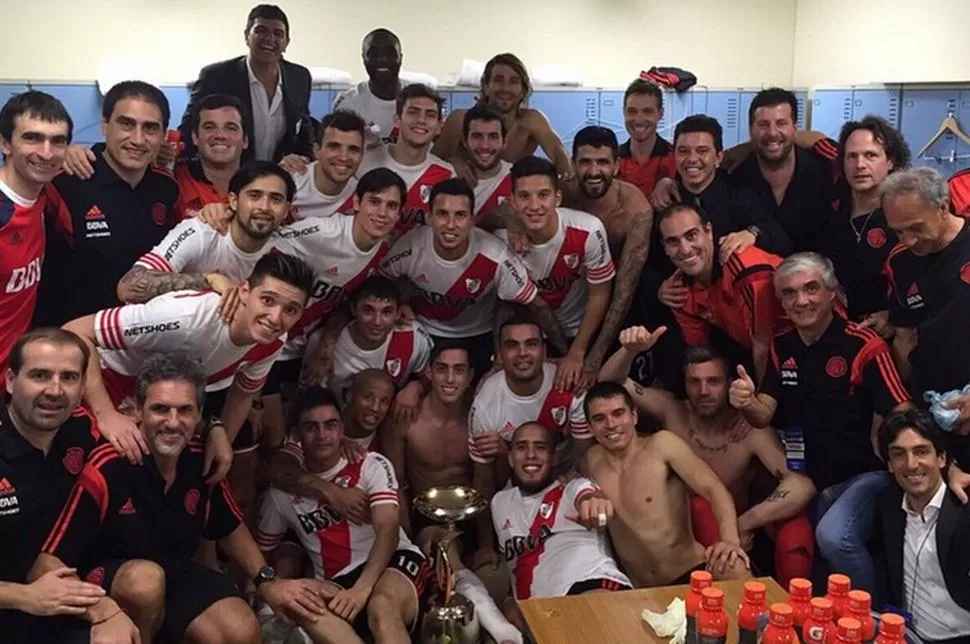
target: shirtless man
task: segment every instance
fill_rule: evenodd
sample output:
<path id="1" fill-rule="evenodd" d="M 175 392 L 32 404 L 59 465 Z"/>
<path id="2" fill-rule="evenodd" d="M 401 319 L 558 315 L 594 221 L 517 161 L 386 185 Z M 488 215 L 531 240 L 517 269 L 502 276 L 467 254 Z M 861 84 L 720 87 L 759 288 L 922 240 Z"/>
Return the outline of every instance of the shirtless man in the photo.
<path id="1" fill-rule="evenodd" d="M 537 110 L 522 106 L 532 91 L 531 83 L 525 66 L 519 58 L 509 52 L 494 56 L 487 64 L 481 79 L 481 101 L 497 110 L 503 115 L 508 133 L 502 158 L 512 163 L 526 156 L 532 155 L 540 145 L 545 154 L 556 166 L 561 179 L 568 180 L 574 176 L 572 164 L 562 142 L 553 129 L 546 116 Z M 459 154 L 465 110 L 459 109 L 450 113 L 434 146 L 433 153 L 452 162 L 459 174 L 474 185 L 475 176 L 468 168 L 468 162 Z"/>
<path id="2" fill-rule="evenodd" d="M 638 411 L 649 415 L 688 444 L 697 456 L 706 462 L 732 494 L 736 509 L 740 512 L 738 524 L 743 546 L 750 551 L 755 530 L 769 528 L 774 538 L 774 557 L 776 574 L 785 588 L 790 578 L 810 576 L 814 546 L 813 530 L 808 518 L 802 512 L 815 495 L 815 487 L 807 476 L 789 470 L 785 454 L 773 428 L 753 428 L 728 402 L 728 365 L 724 358 L 704 346 L 687 349 L 685 374 L 687 401 L 678 400 L 669 392 L 655 388 L 643 388 L 626 377 L 635 356 L 649 350 L 666 329 L 662 326 L 652 333 L 642 326 L 622 330 L 619 337 L 622 348 L 610 358 L 600 373 L 601 379 L 622 383 L 633 398 Z M 708 546 L 719 540 L 717 524 L 709 504 L 695 495 L 691 500 L 691 522 L 695 536 L 702 545 Z M 751 506 L 749 492 L 755 473 L 755 461 L 759 461 L 777 481 L 776 489 L 760 503 Z"/>
<path id="3" fill-rule="evenodd" d="M 585 452 L 583 471 L 598 484 L 614 507 L 614 514 L 607 524 L 618 556 L 635 587 L 647 587 L 686 584 L 692 571 L 707 568 L 717 579 L 744 578 L 749 575 L 749 560 L 740 543 L 736 510 L 730 494 L 711 469 L 673 432 L 662 430 L 649 436 L 637 436 L 636 429 L 638 415 L 632 398 L 623 386 L 613 382 L 600 382 L 586 393 L 585 409 L 596 443 Z M 723 539 L 705 549 L 691 534 L 688 494 L 692 491 L 711 503 Z"/>

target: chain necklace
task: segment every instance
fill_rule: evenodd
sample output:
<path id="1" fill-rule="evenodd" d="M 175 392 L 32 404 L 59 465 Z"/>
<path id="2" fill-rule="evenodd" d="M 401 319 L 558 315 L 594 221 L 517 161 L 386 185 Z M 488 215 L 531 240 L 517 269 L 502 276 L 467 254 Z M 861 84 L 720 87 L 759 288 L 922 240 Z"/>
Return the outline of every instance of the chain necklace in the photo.
<path id="1" fill-rule="evenodd" d="M 871 210 L 866 216 L 862 224 L 861 230 L 857 228 L 854 220 L 859 218 L 862 216 L 852 217 L 850 215 L 850 225 L 854 232 L 857 244 L 861 243 L 863 234 L 865 233 L 871 218 L 876 210 Z"/>

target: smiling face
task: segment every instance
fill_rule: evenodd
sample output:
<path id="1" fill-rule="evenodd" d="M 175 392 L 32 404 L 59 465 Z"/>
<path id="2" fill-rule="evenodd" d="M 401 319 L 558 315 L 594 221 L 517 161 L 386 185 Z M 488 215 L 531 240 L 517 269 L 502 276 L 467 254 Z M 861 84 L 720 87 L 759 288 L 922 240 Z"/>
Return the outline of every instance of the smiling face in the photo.
<path id="1" fill-rule="evenodd" d="M 523 79 L 512 67 L 502 64 L 496 64 L 492 69 L 484 90 L 485 94 L 488 99 L 488 104 L 502 113 L 507 114 L 517 109 L 525 97 L 526 88 Z"/>
<path id="2" fill-rule="evenodd" d="M 780 297 L 782 308 L 797 328 L 814 331 L 827 322 L 832 314 L 836 292 L 826 287 L 821 272 L 817 270 L 804 270 L 777 277 L 776 289 Z"/>
<path id="3" fill-rule="evenodd" d="M 200 111 L 198 127 L 193 134 L 193 141 L 198 148 L 200 157 L 210 165 L 217 166 L 238 165 L 244 150 L 248 147 L 248 141 L 243 128 L 241 115 L 235 107 L 228 106 Z"/>
<path id="4" fill-rule="evenodd" d="M 429 144 L 439 133 L 442 125 L 440 108 L 436 101 L 427 97 L 412 97 L 405 101 L 400 115 L 395 115 L 394 124 L 398 129 L 400 139 L 412 147 L 422 147 Z"/>
<path id="5" fill-rule="evenodd" d="M 513 208 L 527 231 L 533 233 L 549 232 L 557 223 L 556 216 L 558 207 L 562 199 L 562 193 L 555 186 L 551 178 L 541 174 L 519 177 L 513 180 L 512 203 Z"/>
<path id="6" fill-rule="evenodd" d="M 545 346 L 539 326 L 532 324 L 511 324 L 506 326 L 501 330 L 499 339 L 504 373 L 509 380 L 522 382 L 529 381 L 541 376 L 546 354 Z"/>
<path id="7" fill-rule="evenodd" d="M 709 222 L 703 223 L 699 214 L 693 210 L 684 208 L 666 217 L 658 225 L 665 252 L 677 268 L 683 271 L 685 275 L 695 277 L 703 275 L 710 271 L 714 260 L 714 244 L 712 228 Z"/>
<path id="8" fill-rule="evenodd" d="M 625 449 L 633 440 L 636 434 L 636 425 L 638 421 L 637 412 L 629 406 L 623 396 L 617 395 L 606 397 L 600 397 L 587 401 L 588 409 L 587 417 L 593 435 L 598 444 L 611 452 Z"/>
<path id="9" fill-rule="evenodd" d="M 399 306 L 395 301 L 374 296 L 364 296 L 355 304 L 355 323 L 359 331 L 368 342 L 375 343 L 383 343 L 393 329 L 399 313 Z"/>
<path id="10" fill-rule="evenodd" d="M 551 433 L 538 423 L 531 423 L 520 428 L 514 433 L 508 457 L 511 470 L 511 478 L 514 485 L 527 495 L 535 494 L 549 485 L 553 479 L 552 467 L 554 459 L 554 447 Z"/>
<path id="11" fill-rule="evenodd" d="M 447 404 L 457 403 L 465 393 L 471 380 L 472 375 L 467 351 L 464 349 L 454 348 L 440 351 L 429 366 L 429 377 L 432 392 L 438 399 Z"/>
<path id="12" fill-rule="evenodd" d="M 488 171 L 496 167 L 501 161 L 501 154 L 504 148 L 505 142 L 502 132 L 502 122 L 495 120 L 488 120 L 478 119 L 470 122 L 468 134 L 464 141 L 464 145 L 470 154 L 472 163 L 479 171 Z"/>
<path id="13" fill-rule="evenodd" d="M 663 114 L 658 101 L 657 97 L 647 94 L 632 94 L 625 100 L 624 111 L 624 124 L 628 133 L 634 141 L 642 142 L 646 141 L 656 134 L 657 125 Z"/>
<path id="14" fill-rule="evenodd" d="M 355 194 L 353 199 L 355 214 L 355 226 L 359 225 L 365 234 L 373 240 L 378 240 L 382 239 L 391 233 L 399 221 L 404 197 L 398 187 L 392 186 L 377 192 L 365 192 L 360 198 Z"/>
<path id="15" fill-rule="evenodd" d="M 280 226 L 287 215 L 290 204 L 288 200 L 286 184 L 282 178 L 273 173 L 257 178 L 242 188 L 238 195 L 232 192 L 228 196 L 229 207 L 236 213 L 232 223 L 239 226 L 245 235 L 257 240 L 267 239 Z"/>
<path id="16" fill-rule="evenodd" d="M 611 186 L 614 177 L 618 169 L 617 161 L 610 147 L 596 147 L 585 145 L 579 147 L 574 160 L 579 186 L 584 195 L 592 199 L 597 199 L 605 195 Z"/>
<path id="17" fill-rule="evenodd" d="M 331 181 L 339 185 L 344 185 L 356 174 L 362 160 L 364 145 L 362 137 L 358 131 L 343 131 L 333 127 L 327 127 L 324 131 L 322 141 L 315 145 L 316 159 L 319 167 L 325 176 Z"/>
<path id="18" fill-rule="evenodd" d="M 297 287 L 273 277 L 266 277 L 259 285 L 252 287 L 246 282 L 239 288 L 240 308 L 236 315 L 254 343 L 261 344 L 269 344 L 277 340 L 301 318 L 307 299 L 307 294 Z"/>
<path id="19" fill-rule="evenodd" d="M 368 378 L 365 382 L 359 383 L 355 382 L 349 393 L 347 412 L 353 419 L 358 427 L 369 432 L 375 432 L 384 420 L 394 398 L 395 389 L 389 378 Z"/>
<path id="20" fill-rule="evenodd" d="M 185 448 L 201 423 L 202 415 L 198 402 L 199 394 L 192 382 L 181 379 L 174 379 L 155 382 L 147 388 L 145 401 L 140 410 L 140 426 L 153 454 L 168 457 L 178 456 Z"/>
<path id="21" fill-rule="evenodd" d="M 760 158 L 770 163 L 776 164 L 788 158 L 794 147 L 796 127 L 791 108 L 788 102 L 776 105 L 761 107 L 755 111 L 754 120 L 750 128 L 750 137 L 756 153 Z"/>
<path id="22" fill-rule="evenodd" d="M 946 454 L 937 452 L 932 442 L 913 429 L 906 429 L 899 433 L 889 446 L 889 469 L 902 489 L 911 497 L 926 499 L 936 492 L 942 480 L 942 469 L 946 464 Z"/>
<path id="23" fill-rule="evenodd" d="M 435 196 L 432 204 L 429 223 L 434 233 L 434 246 L 440 255 L 450 258 L 464 254 L 468 248 L 471 232 L 475 225 L 475 219 L 467 196 L 461 195 L 440 194 Z"/>
<path id="24" fill-rule="evenodd" d="M 256 18 L 246 34 L 246 43 L 249 50 L 251 59 L 260 64 L 278 64 L 289 43 L 288 31 L 284 21 L 261 18 Z"/>
<path id="25" fill-rule="evenodd" d="M 31 116 L 30 111 L 15 117 L 11 142 L 0 137 L 0 150 L 5 158 L 4 165 L 14 172 L 25 186 L 35 193 L 52 180 L 60 171 L 64 161 L 69 141 L 69 127 L 66 121 L 48 122 Z"/>
<path id="26" fill-rule="evenodd" d="M 387 84 L 397 80 L 402 63 L 402 55 L 400 43 L 393 35 L 385 32 L 379 32 L 369 35 L 365 40 L 362 47 L 363 63 L 369 78 L 377 84 Z"/>
<path id="27" fill-rule="evenodd" d="M 676 139 L 674 155 L 679 175 L 684 185 L 691 190 L 700 191 L 710 183 L 723 155 L 716 149 L 713 135 L 707 132 L 690 132 L 679 135 Z"/>
<path id="28" fill-rule="evenodd" d="M 102 122 L 102 128 L 105 139 L 105 153 L 115 165 L 124 171 L 134 172 L 143 171 L 151 164 L 158 152 L 164 139 L 163 119 L 161 110 L 154 104 L 139 97 L 121 98 L 115 105 L 109 120 Z"/>
<path id="29" fill-rule="evenodd" d="M 84 383 L 81 351 L 75 346 L 39 339 L 28 343 L 23 348 L 23 358 L 21 367 L 16 375 L 9 367 L 6 372 L 6 391 L 10 395 L 9 410 L 12 417 L 24 428 L 43 431 L 57 430 L 71 415 L 80 402 Z"/>

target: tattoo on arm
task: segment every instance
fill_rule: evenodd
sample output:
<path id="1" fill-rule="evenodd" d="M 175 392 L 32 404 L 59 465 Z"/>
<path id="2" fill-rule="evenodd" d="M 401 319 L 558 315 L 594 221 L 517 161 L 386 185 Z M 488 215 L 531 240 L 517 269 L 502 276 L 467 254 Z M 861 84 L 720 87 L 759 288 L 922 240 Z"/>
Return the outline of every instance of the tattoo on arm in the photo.
<path id="1" fill-rule="evenodd" d="M 789 490 L 780 489 L 776 489 L 772 494 L 768 496 L 765 500 L 766 503 L 771 502 L 779 501 L 785 498 L 790 494 Z"/>
<path id="2" fill-rule="evenodd" d="M 778 469 L 774 471 L 774 477 L 779 481 L 785 478 L 785 474 L 782 470 Z"/>
<path id="3" fill-rule="evenodd" d="M 638 396 L 642 396 L 644 393 L 644 391 L 643 387 L 639 384 L 635 382 L 633 382 L 633 387 L 635 392 Z"/>
<path id="4" fill-rule="evenodd" d="M 143 303 L 161 294 L 181 290 L 203 290 L 209 287 L 208 282 L 203 275 L 190 273 L 174 273 L 153 271 L 140 266 L 136 266 L 129 270 L 121 279 L 118 286 L 119 295 L 123 295 L 122 300 L 127 303 Z"/>
<path id="5" fill-rule="evenodd" d="M 595 356 L 604 356 L 610 342 L 615 338 L 631 304 L 649 251 L 650 235 L 653 217 L 651 210 L 634 216 L 623 247 L 615 281 L 612 300 L 604 318 L 600 333 L 590 353 Z"/>
<path id="6" fill-rule="evenodd" d="M 549 342 L 558 350 L 565 354 L 569 348 L 569 342 L 557 319 L 553 310 L 538 294 L 527 307 L 529 311 L 535 318 L 542 329 L 546 332 Z"/>
<path id="7" fill-rule="evenodd" d="M 479 217 L 477 223 L 478 227 L 490 232 L 500 229 L 512 228 L 509 223 L 515 214 L 509 203 L 506 200 L 483 216 Z"/>

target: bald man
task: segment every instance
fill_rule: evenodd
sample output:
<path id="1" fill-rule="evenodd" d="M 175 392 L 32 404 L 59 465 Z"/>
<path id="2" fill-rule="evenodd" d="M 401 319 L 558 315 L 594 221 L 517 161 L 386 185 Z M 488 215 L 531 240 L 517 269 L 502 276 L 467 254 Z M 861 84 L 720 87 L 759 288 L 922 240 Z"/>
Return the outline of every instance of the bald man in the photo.
<path id="1" fill-rule="evenodd" d="M 380 139 L 391 141 L 396 140 L 394 121 L 396 100 L 403 85 L 399 77 L 403 57 L 400 40 L 393 32 L 383 28 L 378 28 L 368 33 L 364 38 L 362 44 L 362 59 L 369 80 L 363 81 L 339 94 L 334 103 L 334 110 L 338 108 L 352 110 L 361 116 L 367 123 L 375 142 Z"/>

